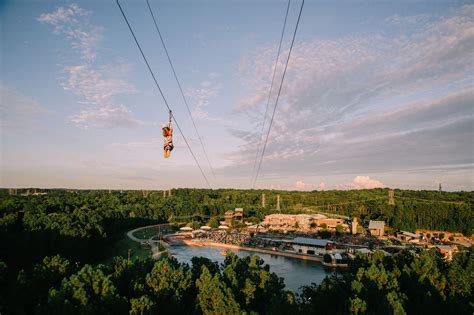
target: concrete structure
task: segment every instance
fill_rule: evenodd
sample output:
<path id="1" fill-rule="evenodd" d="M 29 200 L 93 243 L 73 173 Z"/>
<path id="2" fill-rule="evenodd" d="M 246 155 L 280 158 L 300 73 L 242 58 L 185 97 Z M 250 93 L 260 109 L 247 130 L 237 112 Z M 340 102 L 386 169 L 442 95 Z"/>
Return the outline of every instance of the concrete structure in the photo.
<path id="1" fill-rule="evenodd" d="M 375 236 L 380 237 L 384 235 L 385 222 L 383 221 L 378 221 L 370 220 L 369 223 L 369 228 L 368 226 L 371 235 Z"/>
<path id="2" fill-rule="evenodd" d="M 355 235 L 356 233 L 357 235 L 357 228 L 358 224 L 357 219 L 355 216 L 352 220 L 351 225 L 351 234 Z"/>
<path id="3" fill-rule="evenodd" d="M 395 190 L 391 189 L 389 191 L 389 205 L 394 205 L 395 203 L 394 195 L 394 191 Z"/>
<path id="4" fill-rule="evenodd" d="M 225 211 L 224 217 L 225 219 L 224 220 L 226 225 L 231 226 L 233 221 L 234 212 L 232 211 L 227 211 L 226 213 Z"/>
<path id="5" fill-rule="evenodd" d="M 221 221 L 221 224 L 225 225 L 230 226 L 235 223 L 243 223 L 244 221 L 244 209 L 242 208 L 235 208 L 235 212 L 230 210 L 224 213 L 224 221 Z"/>
<path id="6" fill-rule="evenodd" d="M 266 215 L 262 224 L 269 227 L 273 229 L 298 229 L 309 230 L 312 225 L 319 227 L 324 224 L 329 228 L 334 228 L 338 225 L 342 225 L 348 227 L 343 223 L 343 219 L 336 218 L 328 218 L 321 214 L 296 214 L 298 215 L 290 214 L 270 214 L 272 215 Z"/>
<path id="7" fill-rule="evenodd" d="M 421 235 L 416 233 L 413 233 L 405 231 L 401 231 L 396 234 L 396 236 L 397 238 L 403 241 L 409 242 L 412 243 L 416 243 L 420 241 L 421 239 Z"/>
<path id="8" fill-rule="evenodd" d="M 243 208 L 235 208 L 234 215 L 233 219 L 235 223 L 243 223 Z"/>
<path id="9" fill-rule="evenodd" d="M 320 226 L 323 224 L 327 224 L 325 225 L 329 228 L 334 228 L 338 225 L 344 225 L 344 220 L 339 218 L 322 218 L 314 220 L 317 225 Z"/>

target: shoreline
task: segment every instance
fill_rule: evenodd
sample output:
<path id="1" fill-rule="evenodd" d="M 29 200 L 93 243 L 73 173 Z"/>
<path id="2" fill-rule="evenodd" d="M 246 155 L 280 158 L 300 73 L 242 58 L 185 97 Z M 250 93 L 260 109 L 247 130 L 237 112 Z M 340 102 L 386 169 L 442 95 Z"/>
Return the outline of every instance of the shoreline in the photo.
<path id="1" fill-rule="evenodd" d="M 202 241 L 187 240 L 183 240 L 184 243 L 189 246 L 195 246 L 199 247 L 204 246 L 209 246 L 230 249 L 246 251 L 252 252 L 263 253 L 267 254 L 292 258 L 303 260 L 313 261 L 322 263 L 323 259 L 322 258 L 303 255 L 283 252 L 264 249 L 234 245 L 214 242 Z M 338 267 L 336 266 L 330 266 L 333 267 Z"/>

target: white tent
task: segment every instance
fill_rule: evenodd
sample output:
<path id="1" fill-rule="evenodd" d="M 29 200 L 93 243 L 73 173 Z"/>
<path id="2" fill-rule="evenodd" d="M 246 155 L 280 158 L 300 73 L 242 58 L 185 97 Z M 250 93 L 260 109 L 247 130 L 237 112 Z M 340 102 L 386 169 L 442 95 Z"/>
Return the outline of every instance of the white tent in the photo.
<path id="1" fill-rule="evenodd" d="M 184 227 L 180 228 L 180 231 L 190 231 L 194 230 L 190 227 Z"/>
<path id="2" fill-rule="evenodd" d="M 212 228 L 208 226 L 201 226 L 200 229 L 203 230 L 209 230 Z"/>
<path id="3" fill-rule="evenodd" d="M 222 229 L 227 229 L 230 227 L 222 225 L 221 225 L 217 228 Z"/>

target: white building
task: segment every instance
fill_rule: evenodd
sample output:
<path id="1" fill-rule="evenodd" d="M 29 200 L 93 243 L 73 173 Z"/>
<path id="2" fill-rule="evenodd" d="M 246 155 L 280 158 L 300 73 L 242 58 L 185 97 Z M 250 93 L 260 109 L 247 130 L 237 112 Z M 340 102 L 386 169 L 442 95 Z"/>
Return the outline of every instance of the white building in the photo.
<path id="1" fill-rule="evenodd" d="M 286 241 L 293 246 L 295 252 L 304 254 L 313 255 L 322 255 L 328 253 L 328 250 L 332 252 L 338 251 L 332 249 L 332 242 L 326 239 L 316 239 L 301 237 L 297 237 L 292 240 Z"/>
<path id="2" fill-rule="evenodd" d="M 370 220 L 369 223 L 369 228 L 368 226 L 371 235 L 375 236 L 380 237 L 384 235 L 384 231 L 385 223 L 384 221 L 378 221 Z"/>

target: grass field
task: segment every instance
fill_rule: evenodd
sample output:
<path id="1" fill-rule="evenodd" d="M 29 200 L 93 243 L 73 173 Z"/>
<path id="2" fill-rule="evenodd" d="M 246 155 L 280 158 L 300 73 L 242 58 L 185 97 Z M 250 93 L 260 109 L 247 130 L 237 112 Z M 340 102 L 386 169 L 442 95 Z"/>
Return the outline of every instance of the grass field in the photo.
<path id="1" fill-rule="evenodd" d="M 166 231 L 170 231 L 169 229 L 165 230 L 163 228 L 155 227 L 148 227 L 150 228 L 145 228 L 137 231 L 133 233 L 133 236 L 138 238 L 140 239 L 147 240 L 151 237 L 161 232 L 162 233 Z"/>
<path id="2" fill-rule="evenodd" d="M 113 263 L 112 262 L 113 257 L 117 256 L 121 256 L 127 259 L 128 255 L 128 250 L 131 249 L 131 259 L 144 258 L 151 257 L 151 250 L 142 248 L 139 243 L 133 241 L 127 237 L 126 233 L 124 233 L 122 238 L 110 247 L 107 252 L 107 257 L 110 257 L 100 263 L 107 264 Z"/>

